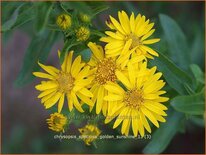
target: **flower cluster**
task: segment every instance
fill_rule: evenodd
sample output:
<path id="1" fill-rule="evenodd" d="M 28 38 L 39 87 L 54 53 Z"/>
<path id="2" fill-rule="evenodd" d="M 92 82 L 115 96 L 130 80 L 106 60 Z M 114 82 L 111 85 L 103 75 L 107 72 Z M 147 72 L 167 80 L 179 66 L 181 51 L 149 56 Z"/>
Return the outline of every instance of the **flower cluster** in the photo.
<path id="1" fill-rule="evenodd" d="M 115 119 L 113 129 L 121 125 L 121 134 L 129 135 L 131 129 L 135 136 L 139 135 L 144 136 L 146 130 L 151 134 L 151 129 L 149 121 L 157 127 L 159 127 L 159 122 L 165 122 L 165 119 L 167 107 L 161 103 L 168 101 L 168 98 L 161 96 L 167 92 L 162 89 L 166 83 L 160 79 L 163 73 L 157 72 L 157 67 L 148 68 L 147 63 L 156 56 L 158 57 L 158 53 L 147 45 L 158 42 L 160 38 L 151 39 L 147 39 L 153 34 L 156 29 L 153 29 L 154 23 L 150 23 L 149 19 L 139 14 L 135 17 L 134 13 L 129 16 L 123 11 L 119 11 L 118 14 L 119 21 L 110 16 L 110 22 L 107 21 L 106 23 L 110 30 L 105 32 L 107 34 L 99 40 L 106 43 L 104 47 L 94 42 L 89 42 L 87 45 L 92 54 L 89 62 L 83 62 L 81 56 L 74 57 L 74 51 L 70 51 L 65 57 L 64 61 L 61 65 L 61 70 L 51 66 L 46 66 L 40 63 L 38 63 L 46 73 L 38 72 L 33 73 L 35 76 L 46 79 L 35 87 L 41 92 L 38 98 L 41 98 L 41 102 L 47 109 L 53 107 L 57 102 L 58 106 L 58 113 L 53 114 L 49 120 L 49 128 L 57 132 L 64 131 L 65 124 L 69 121 L 61 114 L 66 97 L 68 108 L 68 113 L 75 109 L 82 113 L 85 111 L 81 106 L 85 104 L 89 106 L 90 112 L 94 110 L 97 115 L 102 113 L 105 118 L 105 124 Z M 97 136 L 101 133 L 96 125 L 89 124 L 79 130 L 82 135 L 91 133 Z M 75 33 L 79 41 L 87 40 L 89 35 L 90 31 L 84 27 L 80 27 Z M 71 25 L 70 17 L 59 16 L 59 22 L 63 29 Z M 96 138 L 83 139 L 88 146 Z M 91 20 L 86 16 L 81 15 L 81 20 L 87 22 Z"/>

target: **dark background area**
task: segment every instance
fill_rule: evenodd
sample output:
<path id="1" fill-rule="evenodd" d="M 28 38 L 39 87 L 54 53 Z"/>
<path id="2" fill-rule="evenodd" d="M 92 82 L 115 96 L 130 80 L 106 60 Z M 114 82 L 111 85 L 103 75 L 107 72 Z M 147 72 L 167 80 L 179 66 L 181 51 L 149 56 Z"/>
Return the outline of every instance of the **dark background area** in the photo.
<path id="1" fill-rule="evenodd" d="M 94 146 L 88 147 L 81 141 L 71 140 L 64 140 L 60 141 L 53 138 L 56 133 L 49 130 L 45 120 L 49 117 L 49 113 L 44 108 L 41 104 L 39 99 L 37 99 L 38 93 L 34 87 L 39 81 L 35 79 L 33 82 L 21 88 L 17 88 L 14 86 L 14 82 L 21 68 L 24 55 L 31 39 L 29 32 L 31 27 L 31 23 L 28 23 L 17 29 L 3 34 L 2 45 L 2 92 L 2 112 L 2 149 L 3 153 L 142 153 L 142 150 L 149 140 L 98 140 L 96 149 Z M 154 36 L 161 36 L 162 32 L 158 19 L 158 15 L 161 13 L 165 14 L 173 18 L 179 25 L 185 34 L 190 46 L 195 38 L 196 34 L 200 34 L 204 37 L 205 32 L 204 31 L 204 2 L 105 2 L 111 7 L 102 13 L 93 21 L 95 25 L 102 29 L 106 27 L 104 23 L 110 13 L 113 17 L 117 17 L 117 11 L 124 10 L 129 14 L 133 11 L 138 12 L 155 21 L 156 32 Z M 205 128 L 197 126 L 191 122 L 187 122 L 185 131 L 177 134 L 163 153 L 204 153 L 205 139 Z M 46 63 L 50 65 L 58 66 L 57 50 L 62 48 L 63 44 L 63 40 L 59 39 L 54 45 Z M 198 63 L 204 71 L 204 57 L 198 53 L 194 56 L 200 57 Z M 77 127 L 72 124 L 68 134 L 72 134 L 76 133 Z M 111 132 L 111 129 L 106 129 L 106 131 Z M 86 123 L 82 123 L 80 126 L 84 125 Z"/>

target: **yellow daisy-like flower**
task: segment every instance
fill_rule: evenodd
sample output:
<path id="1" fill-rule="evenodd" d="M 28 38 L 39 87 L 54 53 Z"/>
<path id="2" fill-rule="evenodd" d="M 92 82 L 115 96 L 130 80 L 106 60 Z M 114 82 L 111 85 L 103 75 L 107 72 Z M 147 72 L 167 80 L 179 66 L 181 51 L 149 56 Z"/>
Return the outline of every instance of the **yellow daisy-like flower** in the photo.
<path id="1" fill-rule="evenodd" d="M 128 73 L 123 73 L 119 71 L 116 73 L 117 77 L 122 83 L 125 88 L 125 90 L 117 84 L 113 83 L 108 84 L 104 87 L 109 91 L 109 95 L 104 98 L 107 101 L 109 101 L 109 105 L 113 108 L 112 112 L 108 116 L 105 121 L 106 124 L 116 117 L 116 120 L 114 124 L 113 128 L 115 128 L 121 124 L 122 121 L 121 133 L 127 135 L 129 134 L 130 126 L 132 126 L 132 129 L 135 136 L 137 136 L 139 130 L 140 135 L 144 137 L 144 127 L 151 134 L 151 129 L 148 120 L 150 120 L 155 126 L 159 128 L 159 124 L 158 121 L 163 122 L 167 121 L 161 116 L 168 116 L 163 110 L 167 110 L 167 107 L 160 103 L 168 101 L 169 98 L 160 96 L 161 95 L 166 93 L 166 91 L 161 90 L 165 83 L 163 80 L 159 80 L 163 73 L 156 73 L 156 67 L 149 69 L 146 68 L 146 61 L 140 65 L 138 67 L 134 67 L 131 63 L 128 63 Z"/>
<path id="2" fill-rule="evenodd" d="M 66 55 L 65 59 L 62 65 L 61 66 L 61 71 L 56 68 L 51 66 L 46 66 L 40 63 L 38 63 L 42 69 L 43 69 L 48 73 L 37 72 L 33 72 L 33 74 L 37 77 L 48 79 L 48 81 L 42 81 L 42 83 L 37 85 L 35 88 L 41 92 L 38 98 L 41 98 L 41 103 L 43 103 L 46 109 L 50 108 L 58 102 L 58 112 L 60 113 L 63 107 L 65 96 L 67 97 L 69 110 L 71 111 L 73 109 L 73 105 L 78 111 L 83 112 L 83 110 L 79 101 L 79 99 L 90 106 L 94 104 L 92 102 L 89 97 L 93 97 L 93 95 L 87 88 L 87 86 L 91 83 L 92 79 L 93 78 L 87 78 L 89 74 L 90 70 L 90 67 L 81 62 L 81 56 L 76 57 L 74 61 L 72 61 L 73 55 L 73 51 L 72 51 L 67 55 Z"/>
<path id="3" fill-rule="evenodd" d="M 92 52 L 92 55 L 90 60 L 88 63 L 88 65 L 90 65 L 92 69 L 91 71 L 93 79 L 94 79 L 92 83 L 90 91 L 92 92 L 94 96 L 92 99 L 93 103 L 96 103 L 96 113 L 98 114 L 102 111 L 104 116 L 106 116 L 108 110 L 108 106 L 107 101 L 105 101 L 103 100 L 104 96 L 108 94 L 108 91 L 103 86 L 109 82 L 116 82 L 117 78 L 116 75 L 116 71 L 120 70 L 124 70 L 126 63 L 124 63 L 125 57 L 120 57 L 116 59 L 108 57 L 105 54 L 103 48 L 95 43 L 89 42 L 88 45 Z M 137 62 L 142 61 L 142 59 L 137 59 L 135 58 L 130 60 L 132 62 L 136 61 Z M 93 110 L 91 109 L 95 106 L 91 106 L 90 110 Z"/>
<path id="4" fill-rule="evenodd" d="M 82 26 L 80 28 L 76 30 L 76 35 L 77 41 L 85 41 L 89 38 L 90 34 L 90 30 L 86 27 Z"/>
<path id="5" fill-rule="evenodd" d="M 65 30 L 71 27 L 72 23 L 71 17 L 69 15 L 65 14 L 60 14 L 57 18 L 56 23 L 61 29 Z"/>
<path id="6" fill-rule="evenodd" d="M 67 117 L 66 117 L 62 114 L 56 112 L 56 113 L 51 114 L 49 119 L 47 119 L 47 124 L 49 125 L 49 129 L 50 129 L 57 132 L 64 132 L 64 129 L 68 122 Z"/>
<path id="7" fill-rule="evenodd" d="M 106 22 L 107 26 L 113 31 L 108 31 L 104 32 L 109 36 L 103 37 L 100 40 L 107 43 L 105 47 L 106 51 L 106 54 L 111 55 L 109 56 L 113 57 L 126 54 L 127 51 L 134 50 L 137 54 L 138 55 L 142 55 L 146 57 L 147 58 L 153 58 L 153 56 L 158 56 L 158 53 L 146 45 L 151 44 L 153 44 L 157 42 L 161 39 L 148 39 L 155 31 L 155 29 L 152 29 L 154 25 L 154 23 L 149 23 L 149 18 L 147 21 L 145 16 L 140 14 L 135 18 L 133 11 L 129 19 L 128 15 L 123 11 L 122 12 L 118 11 L 119 22 L 111 16 L 110 17 L 111 23 Z M 127 58 L 130 59 L 129 55 Z"/>
<path id="8" fill-rule="evenodd" d="M 94 141 L 94 140 L 98 138 L 98 137 L 101 133 L 101 132 L 98 127 L 92 124 L 89 124 L 85 126 L 84 127 L 79 129 L 80 134 L 81 132 L 81 137 L 85 143 L 87 145 L 91 145 L 90 143 Z"/>

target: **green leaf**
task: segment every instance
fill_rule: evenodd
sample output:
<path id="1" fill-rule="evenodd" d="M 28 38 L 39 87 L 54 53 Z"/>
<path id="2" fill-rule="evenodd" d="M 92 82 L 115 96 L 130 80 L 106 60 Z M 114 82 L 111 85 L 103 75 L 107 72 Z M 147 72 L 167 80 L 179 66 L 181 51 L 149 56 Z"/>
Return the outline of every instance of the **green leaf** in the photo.
<path id="1" fill-rule="evenodd" d="M 18 17 L 16 21 L 16 23 L 10 28 L 13 29 L 22 25 L 26 23 L 27 23 L 35 18 L 34 8 L 33 5 L 28 5 L 30 6 L 24 7 L 24 9 L 21 13 L 20 12 Z"/>
<path id="2" fill-rule="evenodd" d="M 20 10 L 23 5 L 25 5 L 25 3 L 22 4 L 16 8 L 12 15 L 11 14 L 11 18 L 5 22 L 2 26 L 2 27 L 1 31 L 4 32 L 10 30 L 10 29 L 15 23 L 18 17 L 19 13 Z"/>
<path id="3" fill-rule="evenodd" d="M 205 42 L 204 33 L 201 33 L 204 31 L 204 27 L 200 26 L 199 25 L 197 30 L 195 31 L 198 31 L 193 34 L 195 34 L 194 38 L 193 43 L 192 42 L 190 49 L 191 47 L 190 58 L 191 56 L 192 63 L 199 64 L 197 65 L 201 66 L 201 68 L 204 68 L 205 64 L 204 54 L 205 52 Z"/>
<path id="4" fill-rule="evenodd" d="M 187 96 L 178 96 L 174 98 L 171 100 L 171 104 L 176 111 L 182 112 L 186 114 L 197 115 L 203 115 L 204 113 L 205 106 L 204 101 L 205 101 L 204 96 L 204 91 L 201 92 L 193 95 Z"/>
<path id="5" fill-rule="evenodd" d="M 91 30 L 91 35 L 95 35 L 101 37 L 105 37 L 106 36 L 103 32 L 96 30 Z"/>
<path id="6" fill-rule="evenodd" d="M 206 83 L 205 82 L 204 78 L 205 80 L 204 74 L 198 65 L 194 64 L 191 64 L 190 66 L 190 70 L 191 69 L 193 74 L 197 81 L 201 83 L 202 84 Z"/>
<path id="7" fill-rule="evenodd" d="M 163 152 L 167 147 L 172 139 L 175 135 L 177 133 L 178 129 L 180 123 L 184 117 L 184 115 L 180 113 L 176 112 L 173 110 L 171 110 L 168 114 L 167 122 L 160 125 L 160 128 L 156 130 L 152 136 L 152 139 L 146 146 L 143 150 L 143 153 L 148 154 L 158 154 Z"/>
<path id="8" fill-rule="evenodd" d="M 188 117 L 190 118 L 189 119 L 195 124 L 199 126 L 204 128 L 205 127 L 205 123 L 204 116 L 206 115 L 201 116 L 203 115 L 200 116 L 192 115 Z"/>
<path id="9" fill-rule="evenodd" d="M 83 61 L 85 62 L 89 62 L 89 61 L 91 57 L 91 53 L 92 53 L 90 49 L 88 48 L 83 50 L 79 53 L 77 54 L 80 55 L 81 55 Z"/>
<path id="10" fill-rule="evenodd" d="M 186 38 L 182 31 L 178 25 L 173 19 L 166 15 L 162 14 L 159 15 L 161 25 L 164 31 L 169 48 L 170 55 L 173 61 L 179 66 L 183 69 L 187 70 L 190 63 L 191 62 L 190 59 L 188 45 L 186 41 Z"/>
<path id="11" fill-rule="evenodd" d="M 92 17 L 93 17 L 102 12 L 110 8 L 108 7 L 110 6 L 105 5 L 101 5 L 97 7 L 96 6 L 93 10 L 92 8 Z"/>
<path id="12" fill-rule="evenodd" d="M 52 32 L 46 32 L 48 33 L 43 33 L 43 34 L 39 36 L 35 36 L 31 41 L 29 47 L 28 47 L 23 60 L 23 65 L 17 78 L 15 81 L 15 86 L 19 87 L 29 83 L 30 82 L 34 79 L 34 76 L 32 74 L 32 72 L 39 70 L 39 68 L 38 63 L 37 65 L 38 60 L 43 63 L 44 62 L 45 62 L 51 50 L 53 44 L 57 37 L 56 33 Z"/>
<path id="13" fill-rule="evenodd" d="M 36 13 L 36 19 L 35 28 L 37 33 L 41 33 L 43 31 L 47 24 L 49 16 L 51 12 L 53 5 L 53 3 L 51 2 L 35 2 L 34 5 L 35 3 Z"/>
<path id="14" fill-rule="evenodd" d="M 178 93 L 182 95 L 187 94 L 188 94 L 187 90 L 185 88 L 185 84 L 186 84 L 192 88 L 192 80 L 190 76 L 185 72 L 183 71 L 174 64 L 174 63 L 161 53 L 159 53 L 159 57 L 154 59 L 148 62 L 152 65 L 150 66 L 157 66 L 157 69 L 162 72 L 164 77 L 171 88 L 175 89 Z"/>

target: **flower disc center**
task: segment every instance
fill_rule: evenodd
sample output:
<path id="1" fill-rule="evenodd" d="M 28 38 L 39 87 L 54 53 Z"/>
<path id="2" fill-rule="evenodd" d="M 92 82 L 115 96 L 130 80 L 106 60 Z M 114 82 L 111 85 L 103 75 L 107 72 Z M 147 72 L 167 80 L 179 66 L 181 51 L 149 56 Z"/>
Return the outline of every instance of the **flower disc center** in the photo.
<path id="1" fill-rule="evenodd" d="M 116 66 L 114 61 L 110 58 L 106 58 L 102 60 L 98 63 L 97 67 L 96 76 L 96 80 L 99 84 L 103 85 L 104 84 L 108 81 L 112 81 L 112 82 L 116 81 L 117 78 L 115 74 Z"/>
<path id="2" fill-rule="evenodd" d="M 124 99 L 124 103 L 125 101 L 126 105 L 131 107 L 132 108 L 139 109 L 140 107 L 143 103 L 144 102 L 143 93 L 141 90 L 135 90 L 137 89 L 129 91 L 126 93 L 126 95 Z"/>
<path id="3" fill-rule="evenodd" d="M 74 85 L 74 78 L 71 76 L 72 75 L 67 73 L 61 72 L 58 77 L 57 80 L 57 81 L 59 85 L 59 91 L 62 92 L 66 93 L 71 91 Z"/>
<path id="4" fill-rule="evenodd" d="M 141 44 L 140 39 L 138 36 L 132 33 L 130 34 L 126 37 L 126 40 L 132 39 L 132 45 L 131 43 L 130 49 L 134 48 L 140 45 Z"/>

